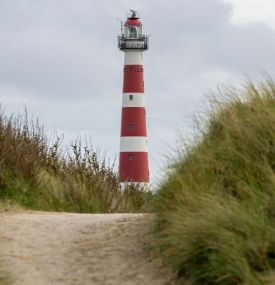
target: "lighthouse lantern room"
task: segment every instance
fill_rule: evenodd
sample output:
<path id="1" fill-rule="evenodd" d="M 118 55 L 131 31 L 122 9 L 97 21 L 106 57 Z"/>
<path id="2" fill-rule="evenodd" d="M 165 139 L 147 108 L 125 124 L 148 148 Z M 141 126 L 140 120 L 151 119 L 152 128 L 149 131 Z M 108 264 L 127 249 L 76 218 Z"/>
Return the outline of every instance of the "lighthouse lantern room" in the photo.
<path id="1" fill-rule="evenodd" d="M 137 16 L 137 12 L 132 10 L 132 15 L 126 21 L 122 30 L 122 34 L 118 36 L 118 47 L 123 51 L 131 49 L 147 50 L 148 48 L 148 36 L 142 34 L 142 23 Z"/>
<path id="2" fill-rule="evenodd" d="M 147 139 L 146 116 L 144 91 L 143 62 L 143 51 L 148 50 L 148 36 L 143 34 L 142 27 L 142 23 L 137 15 L 137 11 L 131 10 L 131 16 L 127 18 L 121 31 L 121 35 L 118 36 L 118 48 L 124 52 L 124 67 L 123 72 L 124 76 L 123 81 L 122 108 L 120 143 L 119 170 L 119 181 L 122 183 L 149 183 L 149 178 L 148 155 Z"/>

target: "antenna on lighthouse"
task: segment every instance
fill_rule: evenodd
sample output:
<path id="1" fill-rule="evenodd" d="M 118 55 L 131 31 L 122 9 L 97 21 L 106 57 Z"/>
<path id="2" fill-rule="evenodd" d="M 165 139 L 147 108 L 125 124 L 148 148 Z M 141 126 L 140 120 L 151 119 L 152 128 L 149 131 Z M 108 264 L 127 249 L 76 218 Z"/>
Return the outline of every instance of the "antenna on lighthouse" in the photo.
<path id="1" fill-rule="evenodd" d="M 123 32 L 123 21 L 119 18 L 116 19 L 120 22 L 121 35 Z"/>
<path id="2" fill-rule="evenodd" d="M 131 18 L 136 18 L 137 16 L 137 11 L 133 10 L 130 9 L 130 10 L 132 13 Z"/>

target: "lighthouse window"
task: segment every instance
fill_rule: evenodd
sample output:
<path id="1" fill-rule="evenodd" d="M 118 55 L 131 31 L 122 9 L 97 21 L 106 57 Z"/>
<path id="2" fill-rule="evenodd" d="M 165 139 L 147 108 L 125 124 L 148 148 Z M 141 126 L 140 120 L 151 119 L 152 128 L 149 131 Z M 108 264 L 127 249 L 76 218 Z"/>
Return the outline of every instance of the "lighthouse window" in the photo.
<path id="1" fill-rule="evenodd" d="M 133 124 L 128 124 L 128 129 L 131 130 L 135 127 L 134 126 Z"/>
<path id="2" fill-rule="evenodd" d="M 128 160 L 133 160 L 133 154 L 129 154 L 128 156 Z"/>
<path id="3" fill-rule="evenodd" d="M 136 38 L 137 36 L 137 28 L 135 27 L 130 27 L 130 37 Z"/>
<path id="4" fill-rule="evenodd" d="M 133 95 L 129 95 L 129 100 L 133 101 L 131 100 L 133 100 Z"/>

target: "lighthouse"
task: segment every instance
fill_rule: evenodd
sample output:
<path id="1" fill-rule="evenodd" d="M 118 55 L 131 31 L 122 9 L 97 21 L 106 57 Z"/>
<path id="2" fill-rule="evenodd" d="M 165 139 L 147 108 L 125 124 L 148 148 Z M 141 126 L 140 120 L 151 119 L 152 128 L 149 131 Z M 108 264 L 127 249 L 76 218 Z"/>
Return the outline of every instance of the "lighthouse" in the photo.
<path id="1" fill-rule="evenodd" d="M 131 10 L 131 15 L 127 19 L 121 29 L 121 35 L 118 36 L 118 46 L 120 50 L 124 52 L 123 84 L 122 103 L 121 128 L 120 139 L 119 172 L 119 179 L 120 183 L 136 183 L 144 185 L 149 182 L 148 148 L 147 141 L 146 115 L 144 89 L 144 82 L 143 51 L 148 50 L 148 36 L 143 34 L 142 27 L 142 23 L 137 15 L 136 11 Z"/>

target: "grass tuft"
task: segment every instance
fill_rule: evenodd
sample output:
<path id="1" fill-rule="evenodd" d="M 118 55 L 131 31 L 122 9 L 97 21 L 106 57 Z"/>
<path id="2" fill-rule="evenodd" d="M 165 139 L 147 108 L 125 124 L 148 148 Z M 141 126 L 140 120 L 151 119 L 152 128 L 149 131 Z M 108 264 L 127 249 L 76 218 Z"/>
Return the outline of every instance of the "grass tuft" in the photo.
<path id="1" fill-rule="evenodd" d="M 157 215 L 155 237 L 155 247 L 168 263 L 174 267 L 185 284 L 196 285 L 218 284 L 223 285 L 251 285 L 274 284 L 275 256 L 275 100 L 275 84 L 271 81 L 254 85 L 249 82 L 241 92 L 231 89 L 225 90 L 222 95 L 230 99 L 220 104 L 217 100 L 212 104 L 213 108 L 208 116 L 207 123 L 202 122 L 203 127 L 199 127 L 197 135 L 192 143 L 185 145 L 179 156 L 172 164 L 167 178 L 160 187 L 155 203 Z"/>
<path id="2" fill-rule="evenodd" d="M 61 139 L 57 136 L 54 142 L 50 143 L 43 128 L 38 122 L 28 118 L 27 112 L 23 115 L 6 116 L 2 110 L 0 116 L 0 201 L 10 201 L 26 208 L 39 210 L 94 213 L 103 212 L 136 212 L 142 210 L 147 199 L 151 194 L 137 185 L 129 185 L 124 192 L 120 191 L 118 179 L 114 166 L 96 152 L 89 148 L 87 144 L 83 145 L 80 139 L 76 140 L 66 152 L 61 149 Z"/>

